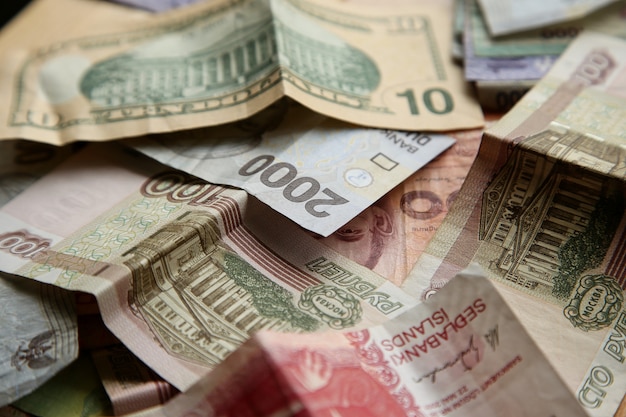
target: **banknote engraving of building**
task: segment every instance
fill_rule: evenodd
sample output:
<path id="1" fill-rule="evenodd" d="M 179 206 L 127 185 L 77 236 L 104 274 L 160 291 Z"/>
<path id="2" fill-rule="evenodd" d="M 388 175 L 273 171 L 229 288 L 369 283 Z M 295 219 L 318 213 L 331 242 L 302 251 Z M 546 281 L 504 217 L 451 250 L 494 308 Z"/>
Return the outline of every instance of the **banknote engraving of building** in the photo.
<path id="1" fill-rule="evenodd" d="M 267 20 L 234 33 L 206 49 L 201 50 L 184 57 L 139 57 L 131 53 L 112 57 L 96 64 L 85 74 L 80 85 L 81 92 L 95 104 L 102 107 L 112 107 L 126 105 L 149 104 L 201 96 L 233 90 L 242 86 L 248 81 L 268 74 L 277 67 L 274 32 L 272 28 L 271 21 Z"/>
<path id="2" fill-rule="evenodd" d="M 316 85 L 350 95 L 366 96 L 379 85 L 380 75 L 374 62 L 362 52 L 345 43 L 341 45 L 329 44 L 298 32 L 280 23 L 267 19 L 252 26 L 237 30 L 209 47 L 182 57 L 144 57 L 132 52 L 103 60 L 90 68 L 80 82 L 80 90 L 93 104 L 101 108 L 134 105 L 144 105 L 194 99 L 206 99 L 227 94 L 246 87 L 251 81 L 258 80 L 279 69 L 279 60 L 294 74 Z"/>
<path id="3" fill-rule="evenodd" d="M 291 305 L 290 294 L 257 271 L 237 255 L 220 245 L 220 233 L 216 219 L 208 213 L 199 211 L 187 213 L 143 241 L 123 255 L 129 257 L 124 262 L 132 271 L 132 296 L 129 300 L 133 308 L 141 314 L 165 349 L 174 356 L 206 365 L 214 365 L 220 362 L 259 329 L 298 332 L 316 329 L 317 321 Z"/>
<path id="4" fill-rule="evenodd" d="M 598 140 L 580 133 L 554 127 L 529 137 L 515 147 L 507 161 L 486 189 L 483 196 L 479 234 L 479 239 L 490 244 L 486 250 L 500 252 L 490 255 L 490 269 L 507 281 L 530 290 L 539 291 L 562 298 L 567 297 L 573 284 L 567 284 L 565 289 L 555 286 L 564 273 L 582 273 L 585 268 L 597 267 L 606 254 L 623 213 L 623 188 L 620 181 L 608 179 L 605 173 L 614 173 L 620 164 L 618 156 L 606 151 L 606 147 L 598 146 Z M 565 263 L 573 264 L 567 272 Z"/>

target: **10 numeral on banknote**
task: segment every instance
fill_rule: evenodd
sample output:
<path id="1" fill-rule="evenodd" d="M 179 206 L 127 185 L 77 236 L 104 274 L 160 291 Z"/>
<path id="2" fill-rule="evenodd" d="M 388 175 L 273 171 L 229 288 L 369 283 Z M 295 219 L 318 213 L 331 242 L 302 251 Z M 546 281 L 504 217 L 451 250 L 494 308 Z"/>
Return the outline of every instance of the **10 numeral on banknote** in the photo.
<path id="1" fill-rule="evenodd" d="M 441 88 L 431 88 L 424 91 L 421 96 L 421 102 L 430 113 L 437 114 L 447 114 L 453 111 L 454 107 L 454 102 L 452 97 L 449 92 Z M 412 115 L 420 115 L 420 106 L 414 89 L 409 88 L 404 91 L 398 93 L 395 95 L 406 99 L 409 110 Z"/>

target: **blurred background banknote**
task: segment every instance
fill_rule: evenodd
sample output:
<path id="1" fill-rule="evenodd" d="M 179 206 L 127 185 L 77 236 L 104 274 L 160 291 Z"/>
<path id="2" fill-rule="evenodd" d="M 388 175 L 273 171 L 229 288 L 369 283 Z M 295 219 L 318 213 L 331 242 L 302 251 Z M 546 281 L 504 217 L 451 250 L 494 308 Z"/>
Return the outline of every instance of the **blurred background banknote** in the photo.
<path id="1" fill-rule="evenodd" d="M 507 81 L 515 83 L 519 80 L 537 80 L 544 76 L 559 56 L 554 54 L 512 55 L 501 56 L 477 55 L 476 50 L 476 36 L 474 35 L 475 27 L 479 25 L 474 22 L 483 19 L 477 0 L 467 0 L 464 9 L 465 13 L 463 41 L 464 49 L 464 69 L 466 79 L 474 81 Z"/>
<path id="2" fill-rule="evenodd" d="M 541 0 L 527 0 L 522 2 L 511 0 L 478 0 L 489 27 L 490 33 L 495 36 L 518 32 L 544 26 L 551 23 L 567 21 L 584 16 L 617 0 L 553 0 L 548 2 Z"/>
<path id="3" fill-rule="evenodd" d="M 96 368 L 88 353 L 83 351 L 78 358 L 49 381 L 34 392 L 13 403 L 7 412 L 12 411 L 17 414 L 9 414 L 5 417 L 25 417 L 31 416 L 48 417 L 87 416 L 91 417 L 114 416 L 112 407 Z M 0 413 L 0 417 L 6 416 Z"/>
<path id="4" fill-rule="evenodd" d="M 612 415 L 626 392 L 625 346 L 626 314 L 624 310 L 626 219 L 624 215 L 624 184 L 626 172 L 626 41 L 586 31 L 574 41 L 547 75 L 508 114 L 486 131 L 478 157 L 457 198 L 457 202 L 402 286 L 410 293 L 428 297 L 470 262 L 478 262 L 496 283 L 523 323 L 592 416 Z M 596 388 L 598 379 L 605 381 L 601 389 Z"/>
<path id="5" fill-rule="evenodd" d="M 26 138 L 57 144 L 78 140 L 103 140 L 221 124 L 249 117 L 285 95 L 324 115 L 362 125 L 407 130 L 440 131 L 483 126 L 483 115 L 460 71 L 448 58 L 450 6 L 435 4 L 385 9 L 347 6 L 327 0 L 268 0 L 233 2 L 219 0 L 199 3 L 157 15 L 104 2 L 86 2 L 78 0 L 36 0 L 0 35 L 0 55 L 5 63 L 0 73 L 0 86 L 11 95 L 0 103 L 0 138 Z M 36 37 L 30 28 L 38 27 Z"/>
<path id="6" fill-rule="evenodd" d="M 442 292 L 442 296 L 415 307 L 394 319 L 376 327 L 344 333 L 335 332 L 312 335 L 285 335 L 264 331 L 257 334 L 217 368 L 214 373 L 163 407 L 142 413 L 143 417 L 186 416 L 257 416 L 286 415 L 320 417 L 324 416 L 393 417 L 415 416 L 434 417 L 443 415 L 456 416 L 587 416 L 487 278 L 468 271 L 454 279 Z"/>
<path id="7" fill-rule="evenodd" d="M 453 144 L 455 140 L 447 135 L 361 128 L 321 116 L 295 103 L 282 103 L 272 106 L 264 121 L 263 115 L 246 121 L 245 130 L 237 133 L 236 126 L 224 129 L 212 128 L 141 138 L 128 143 L 136 149 L 161 162 L 216 184 L 225 184 L 241 188 L 305 228 L 323 236 L 330 235 L 389 191 Z"/>
<path id="8" fill-rule="evenodd" d="M 580 2 L 566 19 L 536 27 L 526 14 L 525 29 L 495 36 L 490 31 L 488 1 L 425 0 L 291 0 L 249 2 L 141 1 L 36 0 L 0 34 L 0 85 L 6 96 L 0 109 L 6 140 L 0 141 L 0 204 L 0 270 L 14 272 L 0 276 L 8 317 L 2 324 L 6 365 L 0 382 L 7 405 L 0 407 L 0 417 L 110 416 L 136 412 L 181 397 L 155 412 L 192 413 L 270 414 L 279 410 L 298 415 L 466 415 L 503 401 L 508 413 L 559 414 L 553 407 L 584 408 L 589 416 L 626 416 L 626 312 L 624 308 L 625 107 L 623 43 L 626 14 L 625 0 L 598 3 Z M 214 184 L 143 157 L 136 149 L 184 170 L 221 167 L 250 174 L 281 198 L 302 207 L 335 185 L 325 184 L 328 172 L 345 172 L 364 144 L 380 140 L 415 157 L 411 144 L 434 144 L 437 131 L 457 141 L 418 171 L 409 157 L 401 175 L 372 177 L 364 205 L 327 237 L 307 229 L 286 206 L 281 214 L 244 190 Z M 515 355 L 527 347 L 510 312 L 493 313 L 491 302 L 465 303 L 482 284 L 442 286 L 470 263 L 479 263 L 539 347 L 541 355 Z M 14 363 L 49 364 L 54 343 L 15 343 L 26 331 L 78 327 L 78 360 L 69 343 L 64 358 L 36 371 Z M 451 303 L 410 327 L 395 319 L 421 299 L 439 302 L 434 293 Z M 543 3 L 543 13 L 561 20 L 564 3 L 558 0 Z M 331 162 L 306 175 L 310 155 L 323 154 Z M 237 166 L 237 155 L 250 155 L 261 143 L 265 152 L 251 164 Z M 50 318 L 63 314 L 57 303 L 76 304 L 71 323 Z M 358 345 L 357 335 L 378 341 L 375 324 L 388 322 L 379 344 Z M 412 125 L 399 131 L 377 122 L 376 115 Z M 368 175 L 335 175 L 334 180 L 367 183 Z M 487 134 L 483 135 L 476 100 L 486 109 Z M 120 139 L 120 143 L 85 145 L 84 140 Z M 543 397 L 554 394 L 564 399 L 544 406 Z M 497 120 L 527 93 L 526 99 L 501 121 Z M 308 229 L 327 227 L 320 217 Z M 35 182 L 72 154 L 63 166 Z M 77 143 L 58 147 L 36 142 Z M 371 361 L 387 359 L 383 368 Z M 542 377 L 527 368 L 540 367 Z"/>
<path id="9" fill-rule="evenodd" d="M 466 79 L 474 84 L 478 100 L 484 110 L 501 112 L 509 110 L 528 90 L 546 74 L 562 52 L 576 36 L 586 30 L 594 31 L 626 39 L 626 1 L 619 0 L 606 5 L 583 17 L 504 36 L 494 37 L 489 33 L 484 15 L 477 0 L 459 0 L 455 5 L 455 14 L 457 18 L 455 37 L 456 42 L 463 45 L 463 56 L 457 58 L 463 62 Z M 462 17 L 463 23 L 458 22 Z"/>

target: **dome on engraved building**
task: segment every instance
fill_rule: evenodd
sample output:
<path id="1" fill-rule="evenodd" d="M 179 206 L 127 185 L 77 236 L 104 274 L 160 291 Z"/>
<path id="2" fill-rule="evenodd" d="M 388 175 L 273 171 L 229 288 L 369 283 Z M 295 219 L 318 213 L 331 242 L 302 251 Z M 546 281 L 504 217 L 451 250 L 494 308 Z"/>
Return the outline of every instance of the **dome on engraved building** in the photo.
<path id="1" fill-rule="evenodd" d="M 254 2 L 235 13 L 201 16 L 189 23 L 181 30 L 165 34 L 130 51 L 101 61 L 90 68 L 80 82 L 81 93 L 97 106 L 108 107 L 123 105 L 138 105 L 158 103 L 180 99 L 212 97 L 217 93 L 235 90 L 251 80 L 267 75 L 277 68 L 274 32 L 270 14 L 263 2 Z"/>

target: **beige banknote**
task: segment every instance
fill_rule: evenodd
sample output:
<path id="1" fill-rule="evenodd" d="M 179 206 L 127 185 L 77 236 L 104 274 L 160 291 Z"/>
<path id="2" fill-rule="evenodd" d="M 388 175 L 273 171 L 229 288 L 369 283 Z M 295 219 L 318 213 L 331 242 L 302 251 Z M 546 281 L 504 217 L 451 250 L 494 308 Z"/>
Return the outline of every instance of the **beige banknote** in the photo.
<path id="1" fill-rule="evenodd" d="M 435 292 L 470 262 L 478 262 L 497 285 L 525 325 L 590 414 L 596 416 L 612 416 L 626 391 L 626 312 L 624 308 L 624 289 L 626 285 L 626 217 L 624 213 L 626 166 L 626 41 L 586 31 L 574 41 L 550 72 L 499 122 L 486 131 L 478 156 L 451 211 L 403 285 L 409 293 L 424 297 Z"/>
<path id="2" fill-rule="evenodd" d="M 474 129 L 447 133 L 457 141 L 453 146 L 393 189 L 349 222 L 328 237 L 320 238 L 320 242 L 383 276 L 397 285 L 401 285 L 445 217 L 453 203 L 471 167 L 480 146 L 483 129 Z M 498 114 L 485 114 L 487 127 L 502 117 Z"/>
<path id="3" fill-rule="evenodd" d="M 261 332 L 217 368 L 215 373 L 159 409 L 141 414 L 155 416 L 259 416 L 348 416 L 361 417 L 520 416 L 586 416 L 585 412 L 526 332 L 502 298 L 485 277 L 464 275 L 457 278 L 435 298 L 382 325 L 354 332 L 313 335 L 283 335 L 271 332 Z"/>
<path id="4" fill-rule="evenodd" d="M 567 21 L 582 17 L 602 7 L 617 1 L 618 0 L 553 0 L 549 1 L 535 0 L 518 1 L 510 0 L 478 0 L 492 35 L 497 36 L 528 30 L 554 23 Z"/>
<path id="5" fill-rule="evenodd" d="M 170 383 L 182 390 L 189 386 L 232 352 L 252 334 L 261 329 L 297 332 L 358 328 L 387 320 L 415 303 L 414 299 L 380 276 L 318 243 L 306 231 L 241 190 L 214 185 L 157 163 L 116 143 L 92 145 L 40 180 L 4 207 L 0 215 L 0 266 L 20 275 L 66 288 L 94 294 L 105 323 L 129 349 Z"/>
<path id="6" fill-rule="evenodd" d="M 249 129 L 239 132 L 221 127 L 144 137 L 128 142 L 132 147 L 161 162 L 216 184 L 225 184 L 241 188 L 305 228 L 323 236 L 328 236 L 347 223 L 398 184 L 454 144 L 455 140 L 450 135 L 364 128 L 325 117 L 311 111 L 296 103 L 288 102 L 283 106 L 274 106 L 270 114 L 277 113 L 283 118 L 279 123 L 258 123 L 260 128 L 255 132 Z M 251 118 L 243 124 L 250 125 Z"/>
<path id="7" fill-rule="evenodd" d="M 451 6 L 447 2 L 383 8 L 347 5 L 328 0 L 289 0 L 211 1 L 157 15 L 109 3 L 78 0 L 36 0 L 0 37 L 0 56 L 4 64 L 0 72 L 0 84 L 7 95 L 0 105 L 0 138 L 22 137 L 57 144 L 75 140 L 102 140 L 215 125 L 246 118 L 286 95 L 324 115 L 362 125 L 409 130 L 438 131 L 482 126 L 482 113 L 460 71 L 449 59 Z"/>

